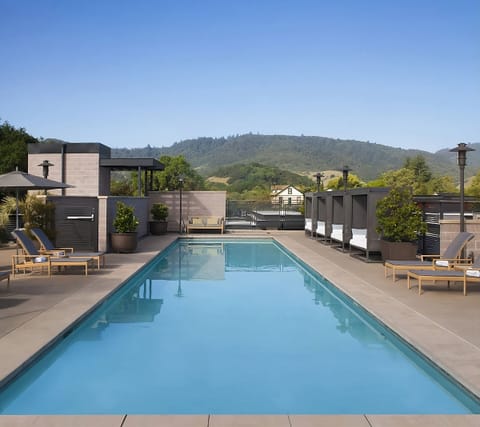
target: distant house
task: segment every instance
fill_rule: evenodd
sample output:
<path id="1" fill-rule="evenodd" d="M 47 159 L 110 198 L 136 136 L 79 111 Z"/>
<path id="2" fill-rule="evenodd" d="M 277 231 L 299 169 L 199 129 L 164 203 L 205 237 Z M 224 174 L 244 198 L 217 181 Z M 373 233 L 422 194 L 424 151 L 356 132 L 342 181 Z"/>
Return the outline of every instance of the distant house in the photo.
<path id="1" fill-rule="evenodd" d="M 290 205 L 303 205 L 304 201 L 304 197 L 303 193 L 293 186 L 289 185 L 271 185 L 271 199 L 273 204 Z"/>

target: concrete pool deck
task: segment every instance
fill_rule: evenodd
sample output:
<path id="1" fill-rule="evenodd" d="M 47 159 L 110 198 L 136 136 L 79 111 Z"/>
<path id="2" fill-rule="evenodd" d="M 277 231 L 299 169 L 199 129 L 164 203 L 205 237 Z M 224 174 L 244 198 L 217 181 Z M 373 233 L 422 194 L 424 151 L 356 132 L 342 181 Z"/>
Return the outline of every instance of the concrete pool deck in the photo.
<path id="1" fill-rule="evenodd" d="M 480 397 L 480 284 L 471 284 L 468 296 L 464 297 L 459 284 L 447 290 L 446 285 L 425 286 L 425 293 L 419 296 L 416 286 L 408 291 L 405 278 L 393 283 L 390 277 L 385 279 L 383 265 L 379 263 L 366 263 L 305 236 L 303 231 L 241 231 L 214 236 L 221 238 L 258 236 L 273 237 L 342 290 L 458 380 Z M 132 254 L 107 254 L 105 269 L 94 270 L 86 277 L 76 272 L 54 275 L 50 278 L 38 275 L 28 276 L 20 275 L 12 279 L 8 290 L 6 281 L 0 281 L 0 380 L 21 368 L 34 354 L 68 329 L 73 322 L 101 301 L 137 270 L 179 236 L 171 234 L 164 236 L 150 236 L 140 241 L 138 253 Z M 319 426 L 402 426 L 407 425 L 438 426 L 480 426 L 480 415 L 340 415 L 336 416 L 308 415 L 239 416 L 231 415 L 167 416 L 125 415 L 61 416 L 0 416 L 0 427 L 36 425 L 41 426 L 69 425 L 108 426 L 204 426 L 213 427 L 240 426 L 281 426 L 296 427 Z M 13 248 L 1 248 L 0 253 L 0 269 L 9 269 Z M 200 234 L 191 237 L 208 237 Z"/>

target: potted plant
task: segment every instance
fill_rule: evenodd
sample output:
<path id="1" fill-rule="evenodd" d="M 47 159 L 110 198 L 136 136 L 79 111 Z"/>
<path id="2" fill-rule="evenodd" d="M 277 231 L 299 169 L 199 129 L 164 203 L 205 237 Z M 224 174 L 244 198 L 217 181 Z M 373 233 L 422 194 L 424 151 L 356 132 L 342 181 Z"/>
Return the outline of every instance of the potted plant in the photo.
<path id="1" fill-rule="evenodd" d="M 167 226 L 168 224 L 167 219 L 169 211 L 168 206 L 162 203 L 153 203 L 150 211 L 152 219 L 149 223 L 150 229 L 150 233 L 154 235 L 159 235 L 167 233 Z"/>
<path id="2" fill-rule="evenodd" d="M 385 197 L 378 202 L 376 210 L 377 224 L 376 230 L 381 237 L 381 247 L 383 259 L 409 260 L 415 259 L 418 246 L 418 236 L 426 231 L 426 225 L 423 219 L 423 213 L 421 209 L 413 199 L 411 188 L 394 186 Z"/>
<path id="3" fill-rule="evenodd" d="M 111 243 L 113 251 L 123 253 L 130 253 L 135 251 L 137 247 L 137 234 L 136 230 L 139 223 L 138 219 L 134 214 L 134 208 L 120 201 L 116 205 L 116 214 L 113 222 L 113 226 L 115 230 L 111 235 Z"/>

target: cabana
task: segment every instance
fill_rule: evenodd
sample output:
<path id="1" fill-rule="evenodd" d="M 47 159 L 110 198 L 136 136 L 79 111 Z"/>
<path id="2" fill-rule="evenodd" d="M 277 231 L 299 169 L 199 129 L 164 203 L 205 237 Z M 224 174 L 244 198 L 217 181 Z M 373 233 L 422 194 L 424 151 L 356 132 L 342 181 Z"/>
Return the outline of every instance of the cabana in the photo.
<path id="1" fill-rule="evenodd" d="M 377 224 L 376 211 L 377 202 L 388 194 L 389 189 L 381 187 L 361 188 L 349 190 L 349 206 L 347 210 L 346 223 L 350 225 L 351 233 L 349 237 L 350 250 L 360 250 L 360 253 L 364 253 L 367 259 L 370 259 L 371 253 L 380 252 L 380 237 L 376 231 Z"/>
<path id="2" fill-rule="evenodd" d="M 327 215 L 327 224 L 330 224 L 329 230 L 327 227 L 327 237 L 329 237 L 331 242 L 336 242 L 341 243 L 342 248 L 344 248 L 345 241 L 344 238 L 345 214 L 344 204 L 345 192 L 341 191 L 331 192 L 330 205 L 330 214 L 331 212 L 330 222 Z M 328 230 L 330 232 L 328 235 Z"/>
<path id="3" fill-rule="evenodd" d="M 311 237 L 313 234 L 312 223 L 313 225 L 313 209 L 314 193 L 305 193 L 304 200 L 305 224 L 304 228 L 306 233 L 310 234 Z"/>
<path id="4" fill-rule="evenodd" d="M 327 205 L 326 200 L 326 196 L 325 191 L 321 193 L 316 193 L 314 201 L 316 214 L 316 218 L 315 234 L 317 238 L 325 238 L 326 234 Z"/>

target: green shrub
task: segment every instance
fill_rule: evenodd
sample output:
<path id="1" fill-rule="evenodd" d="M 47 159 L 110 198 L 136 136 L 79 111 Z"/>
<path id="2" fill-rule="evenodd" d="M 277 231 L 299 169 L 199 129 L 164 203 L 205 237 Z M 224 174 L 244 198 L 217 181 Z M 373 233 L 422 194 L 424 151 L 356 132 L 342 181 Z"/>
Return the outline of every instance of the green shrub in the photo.
<path id="1" fill-rule="evenodd" d="M 423 213 L 421 209 L 414 201 L 411 189 L 407 187 L 392 187 L 388 194 L 377 203 L 376 213 L 378 224 L 376 230 L 384 240 L 395 242 L 411 242 L 417 240 L 419 235 L 426 231 L 426 225 L 423 219 Z"/>
<path id="2" fill-rule="evenodd" d="M 166 220 L 168 216 L 169 210 L 168 206 L 162 203 L 154 203 L 151 208 L 150 212 L 152 216 L 153 220 L 160 221 L 164 221 Z"/>
<path id="3" fill-rule="evenodd" d="M 124 233 L 135 232 L 139 223 L 138 218 L 134 214 L 134 207 L 128 205 L 120 201 L 116 205 L 116 214 L 113 222 L 113 226 L 117 233 Z"/>

